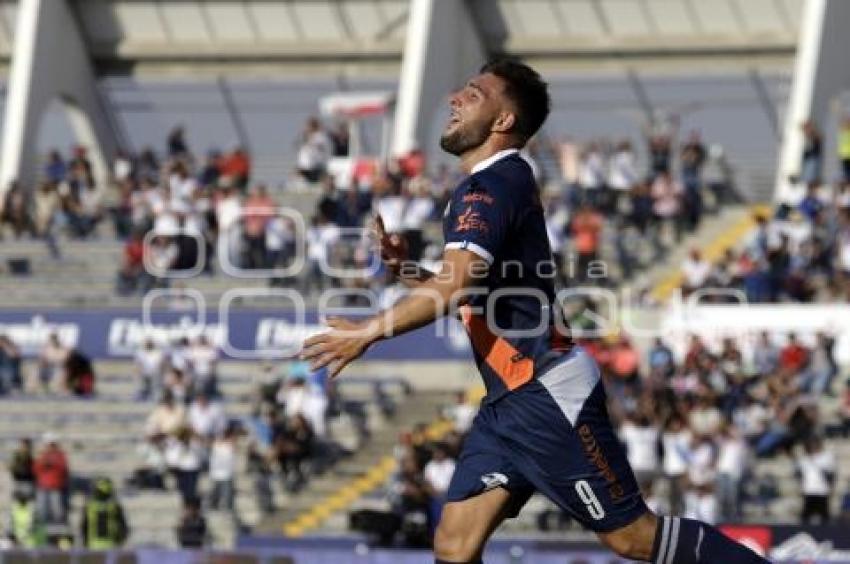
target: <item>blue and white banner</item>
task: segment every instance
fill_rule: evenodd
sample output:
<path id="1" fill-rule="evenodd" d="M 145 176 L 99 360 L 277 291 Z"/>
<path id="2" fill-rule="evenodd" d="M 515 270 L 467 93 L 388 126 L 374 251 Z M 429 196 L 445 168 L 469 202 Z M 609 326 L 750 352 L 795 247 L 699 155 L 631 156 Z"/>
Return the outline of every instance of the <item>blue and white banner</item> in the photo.
<path id="1" fill-rule="evenodd" d="M 64 345 L 75 348 L 94 359 L 130 358 L 145 340 L 150 339 L 160 345 L 171 344 L 183 337 L 193 339 L 202 334 L 222 350 L 224 358 L 250 360 L 287 358 L 297 354 L 305 337 L 322 330 L 323 326 L 316 311 L 297 313 L 291 310 L 264 310 L 232 309 L 227 311 L 203 310 L 194 312 L 154 311 L 144 314 L 140 310 L 98 310 L 0 311 L 0 333 L 9 336 L 21 349 L 25 357 L 36 357 L 52 333 L 56 334 Z M 436 360 L 470 358 L 468 338 L 458 322 L 445 320 L 397 338 L 383 341 L 373 346 L 365 355 L 368 360 Z"/>

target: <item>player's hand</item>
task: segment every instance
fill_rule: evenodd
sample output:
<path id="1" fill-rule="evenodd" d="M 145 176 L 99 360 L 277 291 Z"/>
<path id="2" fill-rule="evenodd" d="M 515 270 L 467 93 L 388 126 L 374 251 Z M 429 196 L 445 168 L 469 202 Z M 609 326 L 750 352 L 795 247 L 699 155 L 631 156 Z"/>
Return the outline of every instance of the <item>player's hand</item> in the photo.
<path id="1" fill-rule="evenodd" d="M 305 340 L 300 359 L 310 361 L 311 370 L 317 370 L 327 366 L 331 379 L 340 373 L 348 364 L 362 355 L 365 351 L 377 338 L 374 334 L 376 323 L 372 320 L 358 322 L 337 318 L 328 318 L 329 331 L 311 337 Z"/>
<path id="2" fill-rule="evenodd" d="M 399 274 L 402 264 L 409 259 L 407 242 L 404 237 L 398 234 L 388 234 L 385 229 L 384 223 L 382 218 L 379 214 L 375 216 L 374 225 L 374 229 L 376 240 L 378 241 L 381 259 L 390 271 L 397 275 Z"/>

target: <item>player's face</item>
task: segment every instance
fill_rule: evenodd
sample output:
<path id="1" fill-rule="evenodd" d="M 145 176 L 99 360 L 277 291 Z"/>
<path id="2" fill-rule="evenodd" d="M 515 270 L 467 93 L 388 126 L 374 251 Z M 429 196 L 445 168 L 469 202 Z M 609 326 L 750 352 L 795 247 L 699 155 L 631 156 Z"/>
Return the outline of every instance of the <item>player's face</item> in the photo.
<path id="1" fill-rule="evenodd" d="M 441 148 L 452 155 L 460 155 L 483 144 L 489 136 L 493 125 L 503 108 L 503 94 L 504 86 L 501 79 L 490 73 L 479 75 L 473 78 L 462 88 L 451 95 L 449 101 L 451 111 L 448 123 L 440 139 Z"/>

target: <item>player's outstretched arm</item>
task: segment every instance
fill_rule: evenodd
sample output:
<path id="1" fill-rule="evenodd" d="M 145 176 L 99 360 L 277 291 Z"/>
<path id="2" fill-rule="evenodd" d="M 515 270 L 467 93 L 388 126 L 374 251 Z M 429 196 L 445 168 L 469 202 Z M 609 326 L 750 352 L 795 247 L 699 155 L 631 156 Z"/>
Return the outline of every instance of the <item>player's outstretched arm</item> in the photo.
<path id="1" fill-rule="evenodd" d="M 460 249 L 445 250 L 440 272 L 416 287 L 405 297 L 392 307 L 366 320 L 354 321 L 337 318 L 328 319 L 329 330 L 306 340 L 300 358 L 311 361 L 313 371 L 327 366 L 331 377 L 335 376 L 352 361 L 361 356 L 370 345 L 380 340 L 393 337 L 421 327 L 445 315 L 457 304 L 465 289 L 471 287 L 479 277 L 487 272 L 488 266 L 486 262 L 471 251 Z"/>

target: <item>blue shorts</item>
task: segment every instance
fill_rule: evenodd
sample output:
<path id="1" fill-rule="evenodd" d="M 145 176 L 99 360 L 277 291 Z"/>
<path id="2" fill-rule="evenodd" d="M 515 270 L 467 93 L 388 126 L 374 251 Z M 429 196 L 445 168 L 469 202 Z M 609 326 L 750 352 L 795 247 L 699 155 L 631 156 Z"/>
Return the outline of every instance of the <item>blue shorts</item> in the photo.
<path id="1" fill-rule="evenodd" d="M 515 516 L 534 492 L 538 490 L 590 530 L 601 533 L 614 531 L 631 523 L 648 511 L 623 449 L 609 421 L 604 388 L 595 362 L 581 348 L 575 348 L 566 360 L 528 383 L 493 402 L 483 404 L 464 443 L 447 495 L 447 501 L 461 501 L 497 487 L 503 487 L 511 493 L 510 516 Z"/>

